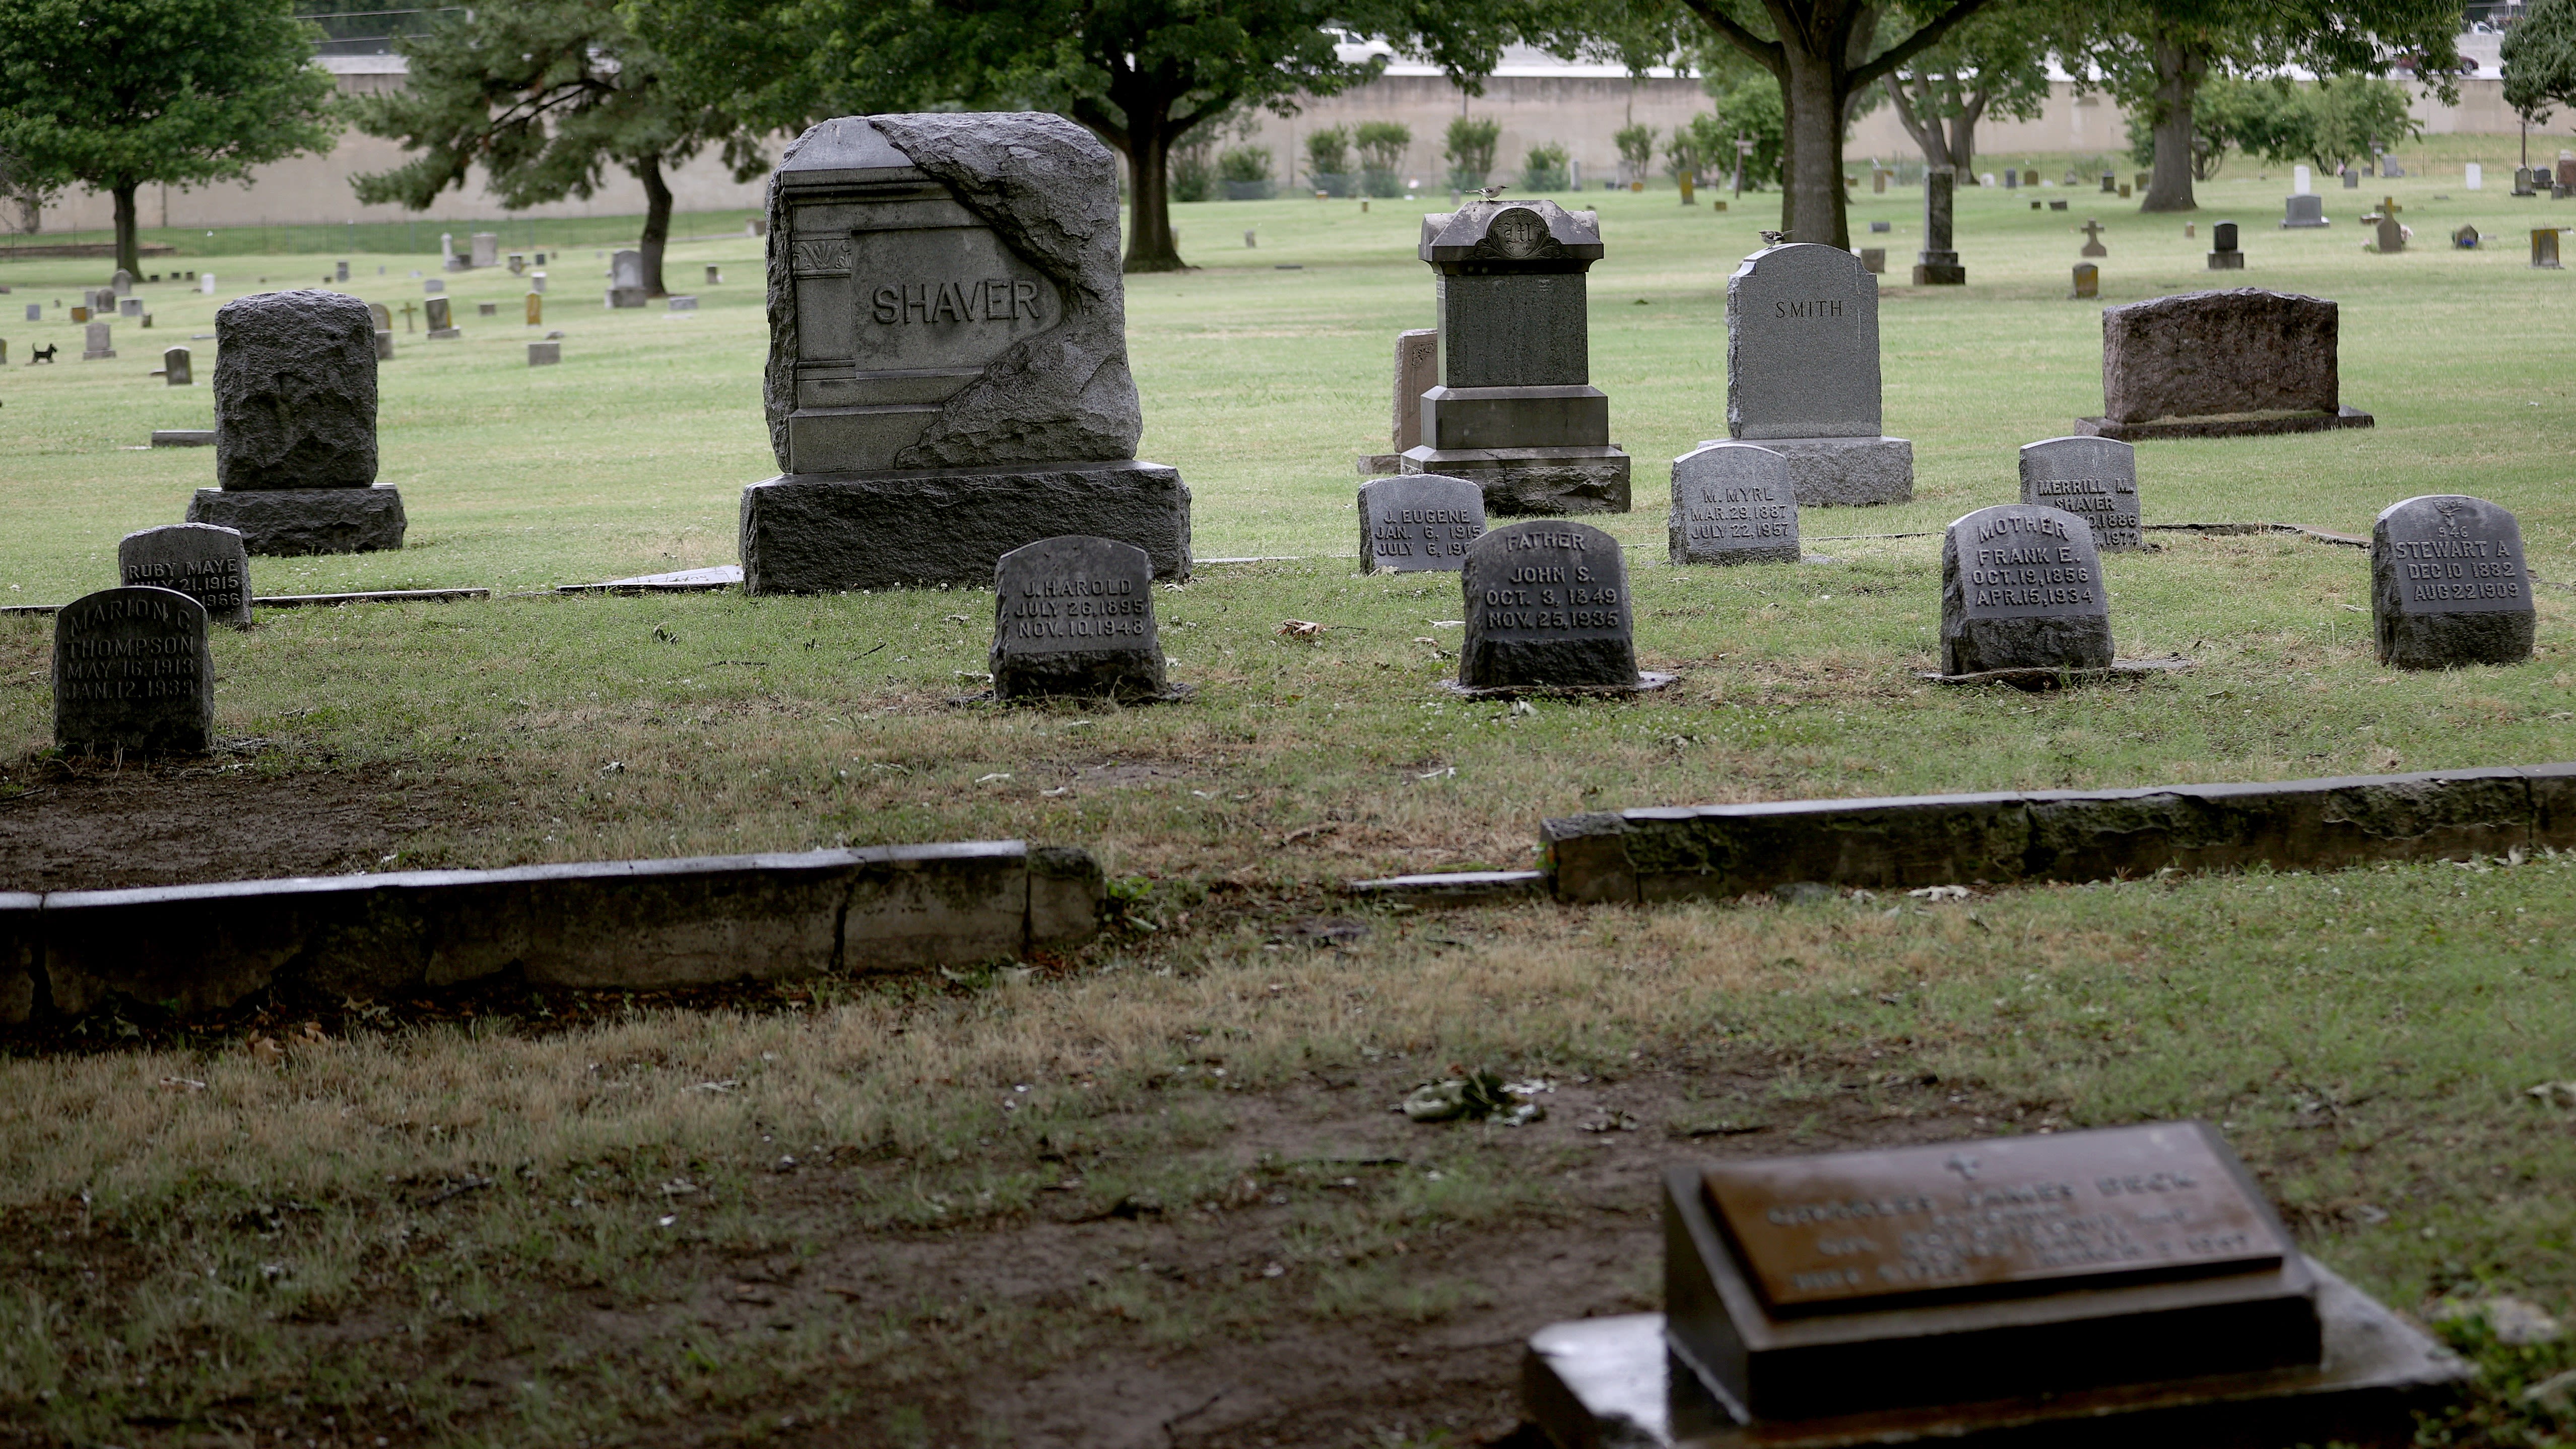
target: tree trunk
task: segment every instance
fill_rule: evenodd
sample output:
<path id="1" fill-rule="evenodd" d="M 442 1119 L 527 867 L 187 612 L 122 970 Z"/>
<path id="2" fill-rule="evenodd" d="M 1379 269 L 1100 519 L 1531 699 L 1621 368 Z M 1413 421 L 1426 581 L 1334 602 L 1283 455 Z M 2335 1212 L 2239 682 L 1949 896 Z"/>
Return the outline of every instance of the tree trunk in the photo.
<path id="1" fill-rule="evenodd" d="M 1178 254 L 1170 216 L 1169 179 L 1170 136 L 1164 124 L 1129 128 L 1130 198 L 1129 244 L 1122 271 L 1132 273 L 1181 271 L 1188 269 Z"/>
<path id="2" fill-rule="evenodd" d="M 2145 212 L 2172 212 L 2197 210 L 2193 187 L 2194 106 L 2197 89 L 2207 69 L 2207 55 L 2201 49 L 2170 34 L 2158 34 L 2152 44 L 2156 81 L 2152 113 L 2153 171 L 2140 209 Z"/>
<path id="3" fill-rule="evenodd" d="M 1949 150 L 1952 162 L 1964 184 L 1981 185 L 1973 170 L 1976 129 L 1991 98 L 1987 92 L 1981 90 L 1966 98 L 1958 115 L 1951 119 Z"/>
<path id="4" fill-rule="evenodd" d="M 1927 167 L 1952 166 L 1949 145 L 1937 116 L 1928 116 L 1919 111 L 1903 77 L 1891 75 L 1884 82 L 1901 124 L 1923 153 Z"/>
<path id="5" fill-rule="evenodd" d="M 115 244 L 117 266 L 136 278 L 140 276 L 138 219 L 136 200 L 140 182 L 120 181 L 112 185 Z"/>
<path id="6" fill-rule="evenodd" d="M 644 286 L 649 298 L 667 297 L 663 276 L 664 255 L 669 236 L 673 204 L 672 194 L 662 175 L 658 153 L 651 153 L 630 164 L 630 170 L 644 187 L 648 206 L 639 248 L 642 261 Z"/>
<path id="7" fill-rule="evenodd" d="M 1805 53 L 1797 46 L 1787 46 L 1784 56 L 1788 73 L 1782 85 L 1785 116 L 1783 158 L 1783 214 L 1781 228 L 1790 241 L 1819 243 L 1847 249 L 1849 244 L 1845 194 L 1841 181 L 1843 117 L 1847 97 L 1831 57 Z"/>

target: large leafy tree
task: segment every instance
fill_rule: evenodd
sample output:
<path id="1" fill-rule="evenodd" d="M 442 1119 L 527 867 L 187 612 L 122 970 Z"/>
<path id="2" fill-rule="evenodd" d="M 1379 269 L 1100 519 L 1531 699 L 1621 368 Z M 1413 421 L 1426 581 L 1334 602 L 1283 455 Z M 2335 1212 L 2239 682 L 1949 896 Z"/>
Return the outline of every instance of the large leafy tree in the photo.
<path id="1" fill-rule="evenodd" d="M 2554 106 L 2576 106 L 2576 0 L 2532 0 L 2521 19 L 2506 33 L 2501 46 L 2504 101 L 2515 109 L 2525 128 L 2547 121 Z M 2528 164 L 2526 138 L 2524 164 Z"/>
<path id="2" fill-rule="evenodd" d="M 1494 65 L 1523 0 L 930 0 L 626 0 L 626 10 L 644 34 L 686 72 L 690 86 L 724 110 L 784 128 L 825 116 L 949 107 L 1053 110 L 1089 128 L 1128 160 L 1130 219 L 1125 269 L 1134 273 L 1182 268 L 1168 212 L 1172 152 L 1231 113 L 1259 105 L 1289 112 L 1301 96 L 1331 94 L 1378 75 L 1382 59 L 1347 57 L 1338 41 L 1374 36 L 1437 61 L 1468 88 Z"/>
<path id="3" fill-rule="evenodd" d="M 108 192 L 113 202 L 118 266 L 139 270 L 137 193 L 149 184 L 189 185 L 244 177 L 252 167 L 332 143 L 333 79 L 314 62 L 314 28 L 295 17 L 291 0 L 7 0 L 0 4 L 0 148 L 19 192 L 77 184 Z"/>
<path id="4" fill-rule="evenodd" d="M 648 294 L 664 296 L 663 261 L 674 201 L 663 171 L 718 146 L 738 179 L 749 180 L 768 166 L 755 135 L 716 107 L 690 99 L 664 80 L 664 59 L 630 29 L 613 0 L 511 0 L 505 3 L 447 12 L 427 32 L 398 42 L 411 72 L 407 88 L 366 98 L 355 105 L 357 124 L 370 134 L 400 141 L 420 153 L 394 170 L 352 178 L 359 200 L 427 209 L 443 189 L 465 187 L 473 167 L 481 166 L 503 205 L 513 209 L 595 193 L 613 166 L 637 178 L 648 204 L 640 245 Z"/>
<path id="5" fill-rule="evenodd" d="M 1963 180 L 1974 177 L 1975 135 L 1984 119 L 2034 120 L 2040 118 L 2050 94 L 2047 39 L 2022 11 L 2028 7 L 1997 3 L 1956 29 L 1943 43 L 1926 49 L 1881 81 L 1902 125 L 1923 152 L 1927 166 L 1955 168 Z"/>

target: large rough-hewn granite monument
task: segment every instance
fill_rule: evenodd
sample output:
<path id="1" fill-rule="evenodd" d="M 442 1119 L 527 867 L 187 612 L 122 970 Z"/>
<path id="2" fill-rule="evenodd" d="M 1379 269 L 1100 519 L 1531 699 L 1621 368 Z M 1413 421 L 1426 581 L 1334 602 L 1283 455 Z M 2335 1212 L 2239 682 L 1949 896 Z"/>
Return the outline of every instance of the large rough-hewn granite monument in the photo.
<path id="1" fill-rule="evenodd" d="M 2105 669 L 2114 665 L 2113 642 L 2098 554 L 2089 524 L 2078 516 L 2053 507 L 2011 503 L 1977 510 L 1953 522 L 1945 533 L 1942 560 L 1943 596 L 1941 623 L 1942 674 L 1957 676 L 2016 669 Z"/>
<path id="2" fill-rule="evenodd" d="M 1729 279 L 1727 299 L 1727 435 L 1768 448 L 1787 458 L 1797 502 L 1806 507 L 1904 502 L 1913 498 L 1911 441 L 1882 436 L 1877 281 L 1851 252 L 1821 244 L 1793 243 L 1765 249 L 1745 259 Z"/>
<path id="3" fill-rule="evenodd" d="M 2076 420 L 2075 433 L 2127 440 L 2293 433 L 2373 425 L 2372 415 L 2342 404 L 2339 392 L 2339 309 L 2334 301 L 2248 288 L 2180 294 L 2104 309 L 2104 415 Z"/>
<path id="4" fill-rule="evenodd" d="M 406 527 L 399 491 L 377 484 L 377 357 L 373 319 L 364 301 L 342 293 L 307 290 L 254 294 L 228 303 L 216 313 L 217 353 L 213 376 L 217 488 L 196 491 L 186 520 L 237 530 L 253 555 L 302 555 L 400 548 Z"/>
<path id="5" fill-rule="evenodd" d="M 1403 452 L 1403 471 L 1465 477 L 1480 484 L 1490 515 L 1557 515 L 1629 511 L 1630 457 L 1610 443 L 1607 396 L 1588 382 L 1587 271 L 1604 254 L 1596 212 L 1569 212 L 1550 200 L 1500 201 L 1477 199 L 1454 212 L 1425 215 L 1418 255 L 1436 272 L 1440 383 L 1420 395 L 1420 443 Z"/>
<path id="6" fill-rule="evenodd" d="M 2485 500 L 2459 494 L 2415 497 L 2390 506 L 2378 516 L 2372 535 L 2374 630 L 2380 662 L 2408 669 L 2443 669 L 2475 664 L 2515 664 L 2532 657 L 2537 618 L 2517 520 L 2511 512 Z"/>
<path id="7" fill-rule="evenodd" d="M 745 488 L 740 513 L 741 560 L 749 593 L 811 593 L 941 582 L 985 585 L 1003 554 L 1041 538 L 1081 533 L 1143 548 L 1158 579 L 1190 573 L 1190 496 L 1174 468 L 1134 459 L 1142 418 L 1125 351 L 1116 161 L 1081 127 L 1050 114 L 964 113 L 835 118 L 810 129 L 787 150 L 769 193 L 767 422 L 782 475 Z"/>

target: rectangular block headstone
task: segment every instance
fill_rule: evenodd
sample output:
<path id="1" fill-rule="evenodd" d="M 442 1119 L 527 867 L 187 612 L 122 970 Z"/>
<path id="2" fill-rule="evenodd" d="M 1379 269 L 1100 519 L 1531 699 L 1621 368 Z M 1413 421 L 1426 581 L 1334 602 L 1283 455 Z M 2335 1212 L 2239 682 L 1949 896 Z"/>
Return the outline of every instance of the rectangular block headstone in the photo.
<path id="1" fill-rule="evenodd" d="M 1423 444 L 1422 395 L 1439 384 L 1439 332 L 1435 329 L 1412 329 L 1398 333 L 1395 349 L 1391 438 L 1395 452 L 1400 454 Z"/>
<path id="2" fill-rule="evenodd" d="M 2323 197 L 2302 192 L 2285 198 L 2285 215 L 2281 225 L 2284 229 L 2325 227 L 2330 224 L 2322 212 Z"/>
<path id="3" fill-rule="evenodd" d="M 618 250 L 611 258 L 611 285 L 606 294 L 606 305 L 611 309 L 639 308 L 645 305 L 647 297 L 642 254 L 637 249 Z"/>
<path id="4" fill-rule="evenodd" d="M 431 278 L 424 281 L 424 289 L 425 295 L 434 296 L 444 294 L 446 289 L 444 279 Z"/>
<path id="5" fill-rule="evenodd" d="M 2042 505 L 2078 515 L 2090 525 L 2097 549 L 2131 551 L 2143 547 L 2134 445 L 2124 441 L 2090 436 L 2065 436 L 2024 445 L 2018 452 L 2022 503 Z"/>
<path id="6" fill-rule="evenodd" d="M 543 297 L 540 293 L 532 291 L 525 295 L 523 302 L 524 323 L 528 326 L 541 326 L 543 319 Z"/>
<path id="7" fill-rule="evenodd" d="M 1359 486 L 1357 508 L 1361 521 L 1362 572 L 1460 571 L 1472 544 L 1486 531 L 1483 490 L 1475 481 L 1438 474 L 1412 474 L 1375 479 Z"/>
<path id="8" fill-rule="evenodd" d="M 2530 239 L 2531 259 L 2529 265 L 2534 268 L 2556 269 L 2561 267 L 2558 228 L 2533 228 Z"/>
<path id="9" fill-rule="evenodd" d="M 215 275 L 209 271 L 198 276 L 199 288 L 202 295 L 211 296 L 215 291 Z"/>
<path id="10" fill-rule="evenodd" d="M 492 233 L 477 233 L 471 235 L 471 265 L 475 267 L 488 267 L 497 265 L 499 256 L 497 235 Z"/>
<path id="11" fill-rule="evenodd" d="M 2105 417 L 2118 424 L 2210 415 L 2274 412 L 2335 414 L 2339 407 L 2339 310 L 2334 302 L 2300 295 L 2243 289 L 2174 295 L 2107 309 L 2103 312 Z"/>
<path id="12" fill-rule="evenodd" d="M 141 298 L 128 297 L 120 300 L 117 306 L 117 313 L 121 316 L 140 318 L 143 314 L 143 302 Z"/>
<path id="13" fill-rule="evenodd" d="M 1887 265 L 1887 248 L 1860 248 L 1859 254 L 1864 270 L 1873 275 L 1884 275 Z"/>
<path id="14" fill-rule="evenodd" d="M 2520 663 L 2532 657 L 2536 615 L 2517 518 L 2509 511 L 2483 499 L 2459 495 L 2427 495 L 2393 504 L 2376 518 L 2372 537 L 2373 611 L 2378 657 L 2383 664 L 2412 670 Z"/>
<path id="15" fill-rule="evenodd" d="M 1797 504 L 1786 457 L 1756 444 L 1728 441 L 1709 443 L 1675 460 L 1672 466 L 1672 505 L 1668 520 L 1668 552 L 1673 564 L 1796 563 L 1800 557 Z"/>
<path id="16" fill-rule="evenodd" d="M 165 384 L 169 386 L 186 386 L 192 383 L 191 351 L 185 347 L 170 347 L 163 352 Z"/>
<path id="17" fill-rule="evenodd" d="M 692 295 L 675 295 L 667 298 L 667 310 L 671 312 L 693 312 L 698 310 L 698 299 Z"/>
<path id="18" fill-rule="evenodd" d="M 1004 554 L 995 570 L 996 612 L 990 663 L 997 698 L 1005 700 L 1055 695 L 1095 698 L 1160 696 L 1166 684 L 1153 607 L 1153 566 L 1145 551 L 1132 545 L 1096 536 L 1065 536 L 1038 540 Z"/>
<path id="19" fill-rule="evenodd" d="M 208 623 L 247 626 L 251 621 L 252 592 L 248 572 L 248 554 L 243 535 L 235 529 L 183 522 L 127 534 L 118 545 L 119 574 L 123 586 L 161 588 L 185 594 L 204 608 Z"/>
<path id="20" fill-rule="evenodd" d="M 2082 518 L 2054 507 L 2010 503 L 1978 510 L 1953 522 L 1945 532 L 1943 550 L 1942 673 L 1955 676 L 2007 669 L 2101 669 L 2113 664 L 2113 645 L 2098 555 L 2090 527 Z"/>
<path id="21" fill-rule="evenodd" d="M 708 264 L 705 268 L 704 284 L 710 286 L 719 285 L 722 280 L 720 266 L 713 264 Z"/>
<path id="22" fill-rule="evenodd" d="M 335 281 L 345 283 L 351 279 L 350 262 L 346 260 L 338 260 L 335 264 Z"/>
<path id="23" fill-rule="evenodd" d="M 113 359 L 116 355 L 112 344 L 111 325 L 104 321 L 93 321 L 86 324 L 83 360 Z"/>
<path id="24" fill-rule="evenodd" d="M 2302 164 L 2293 167 L 2293 195 L 2307 195 L 2313 192 L 2312 173 L 2309 166 Z"/>
<path id="25" fill-rule="evenodd" d="M 1458 683 L 1463 688 L 1525 687 L 1630 688 L 1639 682 L 1624 561 L 1618 542 L 1601 529 L 1561 519 L 1516 523 L 1489 531 L 1471 547 L 1462 576 L 1466 620 Z"/>
<path id="26" fill-rule="evenodd" d="M 2099 294 L 2099 280 L 2100 270 L 2098 264 L 2089 262 L 2075 264 L 2072 274 L 2073 291 L 2072 296 L 2077 299 L 2097 298 Z"/>
<path id="27" fill-rule="evenodd" d="M 218 484 L 225 491 L 367 487 L 374 482 L 377 466 L 376 435 L 377 384 L 373 318 L 362 301 L 344 294 L 314 290 L 256 294 L 228 303 L 216 313 L 217 353 L 213 376 Z"/>
<path id="28" fill-rule="evenodd" d="M 532 367 L 555 365 L 561 363 L 561 343 L 554 341 L 535 341 L 527 344 L 528 365 Z"/>
<path id="29" fill-rule="evenodd" d="M 207 641 L 207 610 L 186 594 L 158 587 L 123 587 L 92 593 L 64 607 L 56 617 L 52 670 L 55 744 L 66 752 L 201 753 L 212 744 L 213 670 Z"/>
<path id="30" fill-rule="evenodd" d="M 1727 371 L 1729 435 L 1737 439 L 1877 436 L 1882 430 L 1877 284 L 1855 255 L 1831 246 L 1794 243 L 1765 249 L 1747 258 L 1729 278 L 1727 297 Z"/>
<path id="31" fill-rule="evenodd" d="M 119 267 L 112 275 L 109 290 L 115 298 L 123 298 L 131 294 L 134 284 L 133 274 Z"/>
<path id="32" fill-rule="evenodd" d="M 25 320 L 31 322 L 38 322 L 42 320 L 42 305 L 37 303 L 30 303 L 25 306 Z"/>
<path id="33" fill-rule="evenodd" d="M 444 297 L 433 297 L 427 302 L 425 321 L 429 336 L 435 338 L 455 337 L 460 333 L 454 326 L 450 300 Z"/>
<path id="34" fill-rule="evenodd" d="M 498 313 L 498 304 L 494 302 L 479 302 L 477 306 L 477 316 L 496 317 Z"/>
<path id="35" fill-rule="evenodd" d="M 388 328 L 380 328 L 373 333 L 373 337 L 375 354 L 379 361 L 392 360 L 395 355 L 394 333 Z"/>
<path id="36" fill-rule="evenodd" d="M 2471 162 L 2465 164 L 2464 173 L 2464 188 L 2471 191 L 2482 190 L 2483 176 L 2481 163 Z"/>

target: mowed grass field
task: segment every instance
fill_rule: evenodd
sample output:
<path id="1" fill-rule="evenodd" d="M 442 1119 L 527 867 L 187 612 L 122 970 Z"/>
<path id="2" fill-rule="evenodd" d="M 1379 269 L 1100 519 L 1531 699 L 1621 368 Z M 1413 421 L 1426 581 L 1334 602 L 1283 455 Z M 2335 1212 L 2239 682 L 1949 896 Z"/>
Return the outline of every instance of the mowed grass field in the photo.
<path id="1" fill-rule="evenodd" d="M 1420 914 L 1352 908 L 1334 886 L 1385 870 L 1521 865 L 1546 814 L 1711 800 L 2296 776 L 2569 758 L 2576 509 L 2568 494 L 2567 274 L 2526 268 L 2524 235 L 2576 209 L 2506 196 L 2503 142 L 2479 194 L 2448 174 L 2327 191 L 2327 231 L 2278 231 L 2282 181 L 2208 184 L 2195 224 L 2060 188 L 1961 197 L 1965 289 L 1906 286 L 1920 193 L 1858 197 L 1854 243 L 1890 248 L 1881 315 L 1888 432 L 1916 441 L 1917 502 L 1803 517 L 1818 564 L 1723 571 L 1661 564 L 1668 460 L 1724 428 L 1724 279 L 1777 206 L 1596 193 L 1610 256 L 1592 271 L 1594 377 L 1636 466 L 1636 512 L 1601 522 L 1631 547 L 1641 662 L 1683 677 L 1655 698 L 1524 711 L 1441 699 L 1464 608 L 1453 579 L 1356 575 L 1353 455 L 1383 448 L 1392 334 L 1433 321 L 1415 205 L 1308 200 L 1179 208 L 1186 274 L 1130 279 L 1130 333 L 1150 456 L 1190 481 L 1200 555 L 1234 558 L 1155 598 L 1186 707 L 976 707 L 991 600 L 954 589 L 820 599 L 507 597 L 570 582 L 730 562 L 737 490 L 765 475 L 757 242 L 675 244 L 668 279 L 698 313 L 603 311 L 604 257 L 551 258 L 546 328 L 525 329 L 506 274 L 447 276 L 465 338 L 405 336 L 382 376 L 383 479 L 405 489 L 411 545 L 397 554 L 253 563 L 260 593 L 484 584 L 490 603 L 275 612 L 218 639 L 217 760 L 121 771 L 48 759 L 47 620 L 0 619 L 0 836 L 13 888 L 1011 836 L 1091 847 L 1118 880 L 1118 928 L 1078 956 L 894 987 L 827 983 L 674 1002 L 486 993 L 409 1003 L 266 1001 L 223 1023 L 164 1023 L 139 1010 L 11 1044 L 0 1086 L 0 1434 L 39 1444 L 1470 1444 L 1508 1432 L 1517 1343 L 1551 1318 L 1654 1306 L 1660 1162 L 2196 1116 L 2222 1123 L 2311 1252 L 2410 1313 L 2509 1292 L 2565 1313 L 2576 1278 L 2576 1086 L 2576 861 L 2553 858 L 2023 890 L 1973 898 Z M 2105 563 L 2121 653 L 2190 655 L 2189 673 L 2058 695 L 1932 689 L 1939 540 L 1950 517 L 2015 496 L 2014 450 L 2100 408 L 2099 307 L 2219 281 L 2341 301 L 2344 395 L 2380 426 L 2333 435 L 2140 446 L 2149 522 L 2287 521 L 2353 534 L 2400 497 L 2470 491 L 2517 510 L 2542 589 L 2539 657 L 2519 668 L 2400 677 L 2370 660 L 2364 554 L 2289 537 L 2188 537 Z M 208 395 L 144 375 L 234 294 L 320 279 L 328 255 L 216 257 L 217 299 L 146 285 L 155 326 L 116 325 L 117 360 L 83 364 L 71 324 L 0 322 L 0 584 L 8 602 L 57 602 L 110 583 L 120 534 L 180 517 L 210 453 L 139 448 L 151 428 L 208 425 Z M 2503 1347 L 2472 1318 L 2448 1330 L 2487 1370 L 2467 1408 L 2426 1432 L 2457 1444 L 2551 1443 L 2565 1413 L 2522 1392 L 2574 1363 L 2567 1343 Z M 1549 1082 L 1532 1127 L 1412 1127 L 1389 1104 L 1453 1067 Z M 72 300 L 105 269 L 88 262 L 0 266 L 9 302 Z M 401 308 L 435 259 L 357 255 L 349 291 Z M 2379 257 L 2355 218 L 2383 193 L 2404 204 L 2416 247 Z M 2106 226 L 2101 302 L 2066 298 L 2085 219 Z M 2248 271 L 2203 271 L 2210 222 L 2243 224 Z M 564 365 L 526 369 L 523 340 L 564 330 Z"/>

